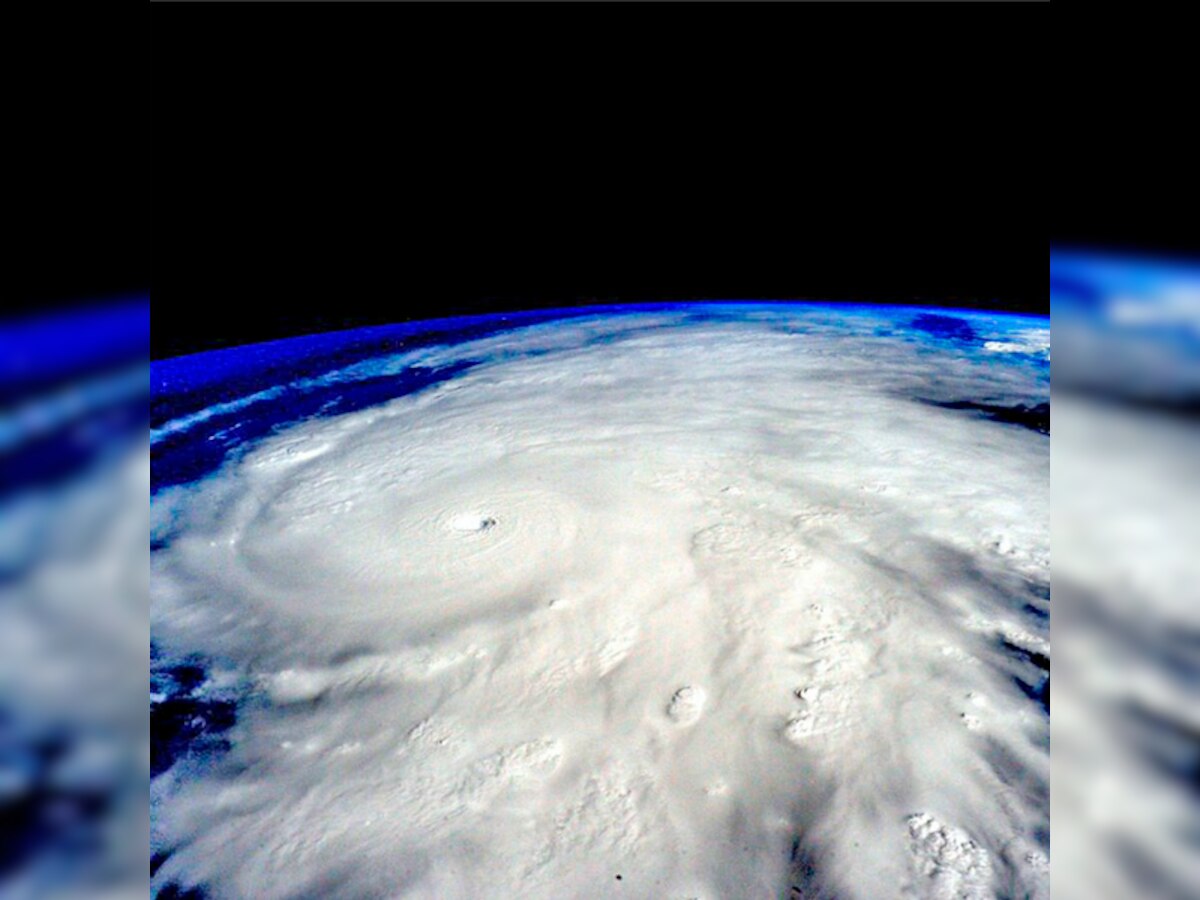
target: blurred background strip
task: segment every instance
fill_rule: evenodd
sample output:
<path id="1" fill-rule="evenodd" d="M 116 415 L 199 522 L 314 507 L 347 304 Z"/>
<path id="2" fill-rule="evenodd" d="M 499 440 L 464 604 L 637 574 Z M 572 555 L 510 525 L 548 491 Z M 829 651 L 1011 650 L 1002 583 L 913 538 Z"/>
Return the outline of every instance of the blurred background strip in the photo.
<path id="1" fill-rule="evenodd" d="M 28 311 L 0 322 L 0 897 L 121 897 L 134 895 L 148 867 L 148 727 L 144 690 L 148 665 L 147 512 L 149 463 L 147 446 L 149 302 L 144 296 L 42 312 Z"/>
<path id="2" fill-rule="evenodd" d="M 1120 254 L 1097 248 L 1061 248 L 1051 253 L 1054 436 L 1052 450 L 1053 618 L 1054 662 L 1052 734 L 1053 895 L 1057 898 L 1187 898 L 1200 896 L 1200 794 L 1200 562 L 1197 512 L 1200 507 L 1200 434 L 1196 429 L 1200 395 L 1200 264 L 1186 258 Z"/>

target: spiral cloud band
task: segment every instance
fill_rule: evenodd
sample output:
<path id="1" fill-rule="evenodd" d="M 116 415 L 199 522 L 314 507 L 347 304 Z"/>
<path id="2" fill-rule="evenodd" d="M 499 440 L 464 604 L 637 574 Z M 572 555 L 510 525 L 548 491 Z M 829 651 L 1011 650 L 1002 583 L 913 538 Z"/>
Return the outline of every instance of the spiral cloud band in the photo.
<path id="1" fill-rule="evenodd" d="M 156 886 L 202 887 L 212 897 L 937 897 L 1048 896 L 1049 656 L 1048 323 L 1043 319 L 898 309 L 732 305 L 597 312 L 387 353 L 158 425 L 154 442 L 178 441 L 194 429 L 254 415 L 292 393 L 414 373 L 453 372 L 421 389 L 343 413 L 333 406 L 234 449 L 205 477 L 163 486 L 152 499 L 152 634 L 158 666 L 202 666 L 189 698 L 224 698 L 236 712 L 222 739 L 180 751 L 151 784 Z"/>

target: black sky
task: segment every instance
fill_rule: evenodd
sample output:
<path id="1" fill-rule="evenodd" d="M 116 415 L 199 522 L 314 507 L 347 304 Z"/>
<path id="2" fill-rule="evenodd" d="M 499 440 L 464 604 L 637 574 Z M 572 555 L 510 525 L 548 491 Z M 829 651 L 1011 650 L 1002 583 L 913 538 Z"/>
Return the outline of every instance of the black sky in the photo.
<path id="1" fill-rule="evenodd" d="M 272 16 L 216 7 L 154 6 L 154 356 L 363 324 L 491 310 L 606 302 L 696 299 L 845 299 L 1046 311 L 1045 177 L 1037 143 L 1045 120 L 1043 16 L 1032 13 L 1005 19 L 955 15 L 956 37 L 924 10 L 875 8 L 871 26 L 851 14 L 693 7 L 686 13 L 661 8 L 452 5 L 388 10 L 291 7 L 286 30 Z"/>
<path id="2" fill-rule="evenodd" d="M 42 22 L 39 9 L 23 24 L 8 53 L 14 72 L 5 106 L 5 156 L 2 313 L 13 316 L 45 307 L 145 294 L 150 288 L 151 225 L 150 218 L 150 120 L 151 86 L 147 76 L 146 40 L 149 29 L 146 17 L 84 4 L 66 17 L 52 13 Z M 120 39 L 112 41 L 101 39 L 112 30 Z"/>

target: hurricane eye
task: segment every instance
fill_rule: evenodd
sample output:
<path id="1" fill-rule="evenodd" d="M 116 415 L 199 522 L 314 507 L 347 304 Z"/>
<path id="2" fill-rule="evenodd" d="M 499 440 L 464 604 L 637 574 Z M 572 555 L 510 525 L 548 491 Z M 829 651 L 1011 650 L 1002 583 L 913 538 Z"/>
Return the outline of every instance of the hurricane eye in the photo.
<path id="1" fill-rule="evenodd" d="M 496 524 L 496 518 L 473 513 L 458 515 L 449 522 L 450 527 L 456 531 L 467 533 L 474 533 L 486 531 Z"/>

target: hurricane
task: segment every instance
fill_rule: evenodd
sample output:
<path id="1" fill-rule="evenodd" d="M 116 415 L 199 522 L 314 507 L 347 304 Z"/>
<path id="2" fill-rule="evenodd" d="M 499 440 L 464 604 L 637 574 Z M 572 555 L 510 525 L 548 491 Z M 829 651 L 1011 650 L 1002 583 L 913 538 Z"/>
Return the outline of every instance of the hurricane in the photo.
<path id="1" fill-rule="evenodd" d="M 916 307 L 726 302 L 548 310 L 358 329 L 156 361 L 151 365 L 151 889 L 219 897 L 1041 898 L 1049 896 L 1050 331 L 1047 317 Z"/>

